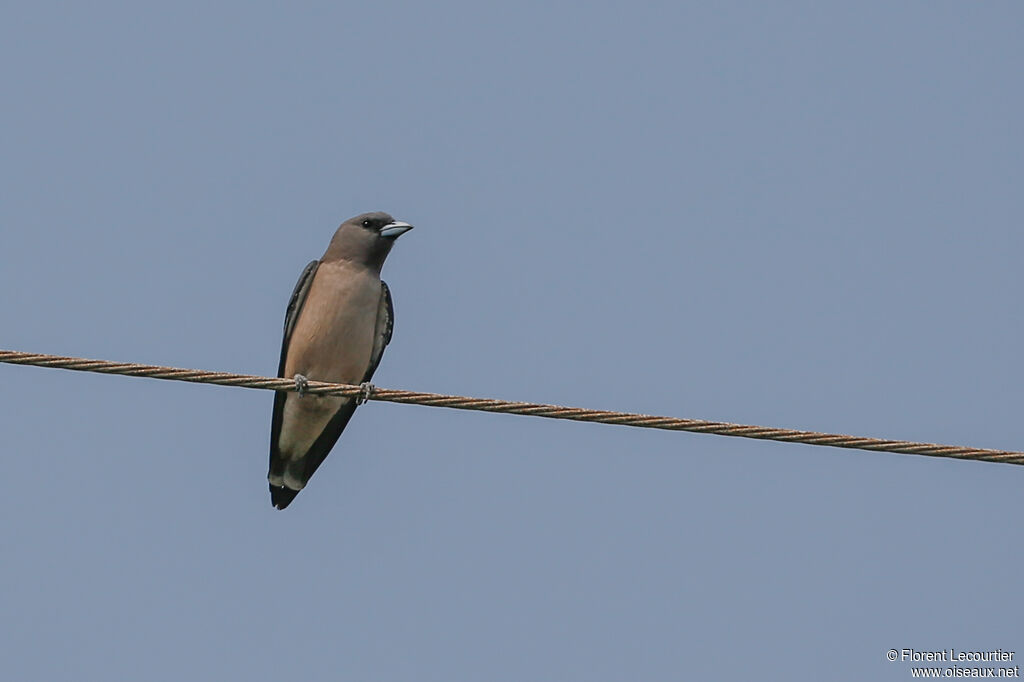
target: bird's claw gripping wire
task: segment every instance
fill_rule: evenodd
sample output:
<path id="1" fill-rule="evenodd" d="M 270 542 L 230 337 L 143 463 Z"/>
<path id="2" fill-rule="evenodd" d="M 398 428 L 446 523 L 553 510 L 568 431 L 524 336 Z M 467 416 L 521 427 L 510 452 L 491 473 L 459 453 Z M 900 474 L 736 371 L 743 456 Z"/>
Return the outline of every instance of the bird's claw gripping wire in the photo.
<path id="1" fill-rule="evenodd" d="M 308 390 L 309 384 L 309 379 L 301 374 L 296 374 L 294 377 L 295 386 L 299 397 L 305 396 Z"/>
<path id="2" fill-rule="evenodd" d="M 376 386 L 369 382 L 363 382 L 360 386 L 360 392 L 355 398 L 357 406 L 363 404 L 369 400 Z"/>

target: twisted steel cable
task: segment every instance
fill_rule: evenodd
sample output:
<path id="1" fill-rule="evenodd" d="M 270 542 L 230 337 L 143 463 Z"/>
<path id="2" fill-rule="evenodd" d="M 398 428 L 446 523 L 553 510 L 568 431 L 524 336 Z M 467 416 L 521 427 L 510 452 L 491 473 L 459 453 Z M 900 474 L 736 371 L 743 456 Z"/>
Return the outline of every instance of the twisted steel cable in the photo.
<path id="1" fill-rule="evenodd" d="M 719 422 L 560 406 L 556 405 L 477 398 L 371 387 L 364 391 L 361 386 L 310 381 L 304 391 L 311 395 L 362 396 L 369 400 L 521 415 L 657 429 L 706 433 L 729 436 L 855 449 L 1016 464 L 1024 464 L 1024 452 L 997 450 L 908 441 L 883 439 Z M 100 373 L 279 391 L 296 391 L 298 387 L 293 379 L 279 378 L 131 363 L 125 363 L 34 353 L 0 350 L 0 362 Z"/>

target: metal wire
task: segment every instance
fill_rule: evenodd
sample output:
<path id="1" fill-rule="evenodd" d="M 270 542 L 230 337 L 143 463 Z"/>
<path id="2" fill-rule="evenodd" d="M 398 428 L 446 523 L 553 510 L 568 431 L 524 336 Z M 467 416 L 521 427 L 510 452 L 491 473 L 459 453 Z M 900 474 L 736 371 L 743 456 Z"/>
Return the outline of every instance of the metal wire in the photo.
<path id="1" fill-rule="evenodd" d="M 729 423 L 569 407 L 547 404 L 509 401 L 379 388 L 373 386 L 366 397 L 371 400 L 521 415 L 657 429 L 706 433 L 729 436 L 855 449 L 1016 464 L 1024 464 L 1024 452 L 986 449 L 919 442 L 883 439 Z M 98 360 L 53 355 L 0 350 L 0 362 L 71 370 L 280 391 L 297 391 L 295 381 L 291 379 Z M 306 393 L 316 395 L 355 396 L 364 392 L 360 386 L 309 381 Z"/>

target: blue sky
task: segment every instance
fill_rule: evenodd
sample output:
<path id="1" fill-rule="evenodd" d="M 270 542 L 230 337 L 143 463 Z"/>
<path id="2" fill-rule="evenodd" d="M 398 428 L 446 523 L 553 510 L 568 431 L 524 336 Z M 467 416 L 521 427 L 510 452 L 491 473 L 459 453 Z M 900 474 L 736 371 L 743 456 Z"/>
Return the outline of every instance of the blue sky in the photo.
<path id="1" fill-rule="evenodd" d="M 341 219 L 381 209 L 418 226 L 398 243 L 383 272 L 396 300 L 396 333 L 374 380 L 382 386 L 1022 450 L 1021 259 L 1024 220 L 1020 4 L 1007 2 L 645 4 L 579 3 L 168 4 L 105 3 L 9 5 L 0 20 L 0 175 L 0 348 L 261 374 L 275 372 L 285 305 L 303 265 L 320 255 Z M 374 403 L 360 409 L 324 467 L 287 512 L 272 511 L 265 485 L 270 393 L 0 365 L 5 474 L 0 649 L 9 679 L 483 680 L 908 679 L 909 665 L 884 661 L 891 647 L 1024 650 L 1017 579 L 1024 552 L 1015 521 L 1024 515 L 1024 468 Z"/>

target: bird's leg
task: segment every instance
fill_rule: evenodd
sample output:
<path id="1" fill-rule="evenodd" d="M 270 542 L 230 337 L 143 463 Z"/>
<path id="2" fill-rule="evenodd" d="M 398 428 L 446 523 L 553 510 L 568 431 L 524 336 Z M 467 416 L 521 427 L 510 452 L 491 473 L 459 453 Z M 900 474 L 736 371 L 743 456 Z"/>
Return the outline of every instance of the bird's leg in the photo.
<path id="1" fill-rule="evenodd" d="M 309 382 L 308 378 L 301 374 L 295 374 L 294 380 L 299 398 L 304 397 L 308 389 Z"/>
<path id="2" fill-rule="evenodd" d="M 369 400 L 375 388 L 373 384 L 369 382 L 363 382 L 360 386 L 361 391 L 356 397 L 356 405 L 361 405 Z"/>

